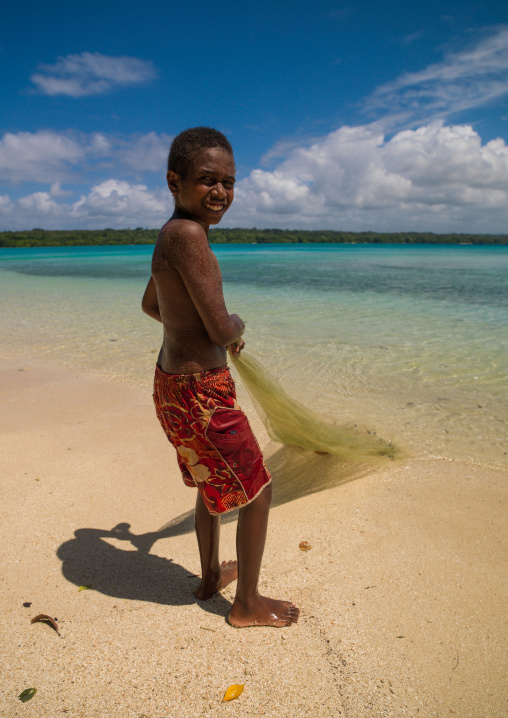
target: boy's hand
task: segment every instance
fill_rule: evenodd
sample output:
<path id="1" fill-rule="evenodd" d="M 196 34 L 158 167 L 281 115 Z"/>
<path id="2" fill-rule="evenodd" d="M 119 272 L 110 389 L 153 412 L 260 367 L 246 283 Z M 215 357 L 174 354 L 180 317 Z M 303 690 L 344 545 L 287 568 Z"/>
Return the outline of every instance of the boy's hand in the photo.
<path id="1" fill-rule="evenodd" d="M 245 332 L 245 324 L 241 318 L 236 314 L 231 314 L 230 317 L 238 326 L 238 338 L 234 341 L 238 342 L 239 341 L 239 337 Z"/>
<path id="2" fill-rule="evenodd" d="M 246 343 L 241 339 L 241 335 L 245 332 L 245 324 L 241 318 L 236 314 L 231 314 L 230 316 L 237 324 L 239 328 L 239 335 L 237 339 L 233 342 L 227 346 L 228 351 L 230 352 L 232 356 L 238 356 L 244 347 Z"/>
<path id="3" fill-rule="evenodd" d="M 229 344 L 227 348 L 231 355 L 235 357 L 239 355 L 245 345 L 244 341 L 240 339 L 239 339 L 234 342 L 235 343 Z"/>

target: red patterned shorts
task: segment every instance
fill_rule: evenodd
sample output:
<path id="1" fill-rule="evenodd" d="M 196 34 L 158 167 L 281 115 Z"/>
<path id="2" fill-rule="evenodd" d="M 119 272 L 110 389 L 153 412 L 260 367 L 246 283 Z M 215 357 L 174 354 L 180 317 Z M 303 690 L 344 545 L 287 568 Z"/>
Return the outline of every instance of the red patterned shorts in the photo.
<path id="1" fill-rule="evenodd" d="M 210 370 L 197 374 L 167 374 L 156 365 L 154 384 L 154 401 L 158 418 L 169 440 L 175 448 L 184 483 L 188 486 L 197 487 L 210 514 L 223 514 L 250 503 L 271 481 L 271 477 L 264 463 L 262 454 L 245 415 L 236 403 L 235 385 L 227 366 Z"/>

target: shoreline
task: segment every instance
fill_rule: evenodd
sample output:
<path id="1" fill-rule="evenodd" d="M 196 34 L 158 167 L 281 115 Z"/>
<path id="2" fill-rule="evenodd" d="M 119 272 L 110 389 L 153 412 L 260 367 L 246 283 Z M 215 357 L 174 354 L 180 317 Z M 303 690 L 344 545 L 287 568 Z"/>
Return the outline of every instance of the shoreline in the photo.
<path id="1" fill-rule="evenodd" d="M 150 389 L 125 381 L 115 381 L 68 366 L 29 358 L 0 359 L 2 512 L 5 565 L 0 602 L 3 615 L 2 646 L 7 673 L 0 696 L 1 714 L 7 716 L 101 716 L 214 716 L 227 709 L 235 715 L 284 717 L 445 716 L 500 718 L 506 714 L 506 614 L 503 569 L 508 543 L 505 514 L 508 497 L 508 472 L 482 465 L 421 457 L 373 468 L 339 466 L 319 457 L 270 444 L 257 416 L 251 420 L 274 476 L 276 493 L 261 578 L 261 591 L 296 602 L 302 609 L 301 623 L 288 629 L 232 629 L 225 621 L 235 588 L 229 587 L 204 605 L 193 598 L 199 562 L 191 523 L 195 493 L 182 484 L 174 454 L 154 416 Z M 235 522 L 227 520 L 222 529 L 222 560 L 234 556 Z M 243 696 L 227 705 L 219 703 L 228 685 L 245 682 Z M 47 625 L 29 623 L 39 612 L 58 617 L 61 639 Z M 16 697 L 29 686 L 39 690 L 31 701 L 23 705 Z M 302 553 L 297 545 L 306 539 L 312 550 Z M 312 493 L 303 494 L 313 477 Z M 90 582 L 92 590 L 77 590 Z"/>
<path id="2" fill-rule="evenodd" d="M 373 419 L 368 403 L 364 400 L 361 404 L 357 402 L 354 408 L 349 408 L 345 416 L 344 422 L 364 426 L 399 446 L 401 453 L 409 459 L 413 458 L 422 460 L 453 461 L 477 467 L 508 472 L 508 461 L 505 450 L 503 457 L 497 452 L 487 460 L 485 456 L 480 456 L 469 453 L 460 457 L 456 455 L 447 454 L 445 445 L 437 449 L 433 443 L 435 436 L 430 433 L 426 442 L 417 443 L 404 436 L 404 428 L 400 425 L 389 430 L 380 428 L 383 424 L 379 417 Z M 57 359 L 53 356 L 43 357 L 38 349 L 31 355 L 26 352 L 14 351 L 0 353 L 0 362 L 16 363 L 20 366 L 32 363 L 60 368 L 64 372 L 73 372 L 109 383 L 134 387 L 148 395 L 152 392 L 153 373 L 159 349 L 151 349 L 146 356 L 153 356 L 153 364 L 146 365 L 143 379 L 137 372 L 127 375 L 90 365 L 82 365 L 74 369 L 73 364 L 77 357 L 65 356 Z M 275 452 L 277 445 L 267 446 L 271 443 L 266 429 L 257 413 L 250 396 L 243 384 L 235 366 L 230 361 L 229 366 L 237 386 L 238 401 L 249 417 L 260 444 L 268 451 Z M 337 415 L 333 414 L 328 407 L 323 412 L 323 420 L 333 424 L 338 423 Z M 310 407 L 313 412 L 318 414 L 322 411 L 321 407 L 312 406 L 310 401 L 304 402 L 304 406 Z M 282 387 L 294 398 L 293 390 L 286 385 Z M 115 355 L 112 360 L 119 359 Z"/>

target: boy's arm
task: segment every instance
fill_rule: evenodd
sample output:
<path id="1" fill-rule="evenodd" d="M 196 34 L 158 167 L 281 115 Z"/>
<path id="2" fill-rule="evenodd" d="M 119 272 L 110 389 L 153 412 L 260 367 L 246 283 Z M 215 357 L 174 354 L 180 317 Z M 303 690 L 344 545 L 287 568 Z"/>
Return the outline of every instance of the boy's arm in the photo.
<path id="1" fill-rule="evenodd" d="M 142 310 L 148 315 L 157 321 L 162 322 L 159 307 L 155 283 L 152 276 L 150 278 L 142 299 Z"/>
<path id="2" fill-rule="evenodd" d="M 237 314 L 228 314 L 223 294 L 221 273 L 217 261 L 210 248 L 206 234 L 202 227 L 193 221 L 182 220 L 172 226 L 170 242 L 168 242 L 168 259 L 180 275 L 190 297 L 203 323 L 210 340 L 220 346 L 227 346 L 239 340 L 245 329 L 244 323 Z"/>

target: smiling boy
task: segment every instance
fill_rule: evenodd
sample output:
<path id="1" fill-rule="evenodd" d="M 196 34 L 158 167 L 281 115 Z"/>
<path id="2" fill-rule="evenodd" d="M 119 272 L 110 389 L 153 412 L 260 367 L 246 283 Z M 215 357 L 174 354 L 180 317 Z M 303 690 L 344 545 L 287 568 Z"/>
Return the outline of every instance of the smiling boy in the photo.
<path id="1" fill-rule="evenodd" d="M 176 204 L 173 215 L 160 231 L 153 254 L 152 271 L 142 302 L 143 311 L 163 324 L 164 336 L 155 375 L 154 400 L 159 421 L 177 452 L 178 461 L 185 484 L 198 488 L 195 512 L 195 524 L 202 570 L 201 583 L 196 593 L 198 599 L 205 600 L 238 577 L 237 591 L 228 619 L 231 626 L 242 627 L 255 625 L 286 626 L 298 620 L 299 610 L 294 604 L 261 596 L 258 591 L 258 580 L 265 543 L 271 495 L 271 479 L 247 419 L 236 402 L 235 387 L 227 366 L 227 348 L 236 355 L 243 349 L 244 322 L 235 314 L 228 314 L 224 300 L 220 268 L 208 242 L 209 226 L 219 223 L 234 199 L 235 165 L 231 146 L 223 134 L 210 128 L 198 127 L 184 131 L 173 140 L 168 159 L 167 183 Z M 237 561 L 219 562 L 220 515 L 239 507 L 237 535 Z"/>

